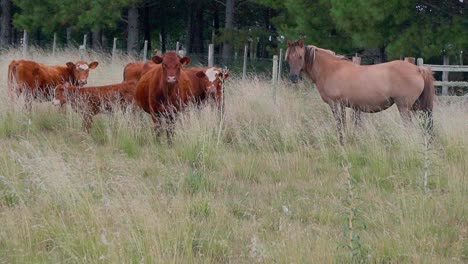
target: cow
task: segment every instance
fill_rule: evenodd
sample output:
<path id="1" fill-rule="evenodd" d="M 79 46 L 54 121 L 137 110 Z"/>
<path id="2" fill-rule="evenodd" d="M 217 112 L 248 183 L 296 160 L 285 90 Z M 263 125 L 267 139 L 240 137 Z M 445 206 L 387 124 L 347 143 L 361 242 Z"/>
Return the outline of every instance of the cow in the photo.
<path id="1" fill-rule="evenodd" d="M 66 65 L 61 65 L 51 66 L 28 60 L 14 60 L 9 64 L 8 73 L 8 85 L 12 95 L 17 94 L 15 95 L 25 94 L 27 99 L 26 104 L 26 108 L 30 110 L 31 108 L 32 99 L 40 100 L 45 98 L 49 100 L 53 93 L 53 89 L 56 85 L 68 82 L 73 83 L 71 84 L 81 86 L 86 85 L 90 69 L 95 69 L 99 64 L 96 60 L 89 64 L 84 61 L 79 61 L 75 63 L 71 62 L 67 62 Z"/>
<path id="2" fill-rule="evenodd" d="M 136 81 L 128 81 L 117 84 L 82 88 L 77 86 L 71 86 L 68 82 L 57 86 L 54 91 L 54 98 L 52 101 L 53 106 L 62 107 L 66 102 L 70 102 L 72 109 L 81 115 L 83 119 L 83 130 L 89 133 L 93 120 L 94 116 L 102 112 L 111 112 L 114 106 L 120 106 L 124 111 L 127 106 L 132 106 L 136 87 Z"/>
<path id="3" fill-rule="evenodd" d="M 123 77 L 123 81 L 128 81 L 132 80 L 139 81 L 139 80 L 143 74 L 144 74 L 157 64 L 153 63 L 155 62 L 149 61 L 147 62 L 131 62 L 127 64 L 124 68 Z"/>
<path id="4" fill-rule="evenodd" d="M 143 75 L 137 85 L 135 96 L 135 103 L 146 112 L 150 114 L 158 134 L 164 117 L 168 120 L 169 126 L 166 130 L 169 143 L 171 142 L 172 128 L 174 120 L 174 115 L 184 107 L 188 99 L 187 95 L 192 87 L 192 83 L 186 73 L 182 70 L 183 66 L 190 63 L 190 57 L 179 57 L 175 51 L 170 51 L 161 56 L 155 55 L 152 60 L 156 65 L 150 69 L 147 73 Z"/>
<path id="5" fill-rule="evenodd" d="M 208 100 L 213 100 L 220 108 L 222 103 L 223 95 L 223 84 L 225 79 L 229 77 L 229 73 L 225 70 L 214 67 L 204 67 L 202 68 L 189 68 L 183 69 L 187 74 L 191 80 L 192 84 L 191 94 L 190 95 L 194 101 L 198 104 Z"/>

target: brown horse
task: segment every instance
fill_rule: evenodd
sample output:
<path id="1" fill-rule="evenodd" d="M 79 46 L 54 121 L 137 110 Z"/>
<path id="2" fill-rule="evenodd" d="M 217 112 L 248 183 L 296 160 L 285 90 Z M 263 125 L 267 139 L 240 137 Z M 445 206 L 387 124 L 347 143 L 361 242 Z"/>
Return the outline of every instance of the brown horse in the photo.
<path id="1" fill-rule="evenodd" d="M 336 120 L 340 143 L 343 145 L 343 130 L 345 126 L 345 106 L 358 111 L 373 113 L 388 109 L 391 105 L 396 104 L 402 118 L 406 122 L 411 121 L 411 112 L 419 110 L 424 112 L 426 117 L 426 128 L 432 132 L 433 121 L 432 114 L 435 92 L 433 83 L 434 79 L 431 71 L 425 67 L 419 67 L 405 61 L 396 61 L 368 66 L 357 65 L 338 56 L 332 51 L 316 47 L 311 45 L 305 46 L 303 40 L 299 40 L 292 42 L 288 41 L 288 49 L 285 56 L 290 66 L 290 72 L 289 77 L 292 82 L 297 82 L 302 70 L 314 82 L 323 100 L 329 105 Z"/>

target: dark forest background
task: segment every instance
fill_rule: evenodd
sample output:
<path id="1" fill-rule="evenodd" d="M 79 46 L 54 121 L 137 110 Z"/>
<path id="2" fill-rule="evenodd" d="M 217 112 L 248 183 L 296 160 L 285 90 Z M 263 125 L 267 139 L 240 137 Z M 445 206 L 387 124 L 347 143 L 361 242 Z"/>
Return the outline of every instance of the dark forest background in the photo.
<path id="1" fill-rule="evenodd" d="M 468 18 L 465 1 L 461 0 L 250 0 L 175 0 L 169 1 L 123 0 L 1 0 L 0 48 L 15 47 L 19 45 L 25 29 L 29 32 L 30 43 L 44 48 L 51 47 L 54 32 L 58 37 L 60 47 L 75 46 L 82 42 L 83 34 L 87 34 L 91 48 L 97 50 L 111 48 L 114 36 L 119 39 L 119 48 L 131 54 L 139 54 L 145 40 L 149 41 L 149 48 L 162 50 L 175 49 L 175 44 L 178 40 L 189 55 L 206 53 L 210 42 L 215 44 L 215 53 L 222 58 L 232 58 L 236 52 L 242 54 L 244 45 L 250 45 L 251 57 L 268 58 L 286 46 L 286 40 L 304 37 L 307 43 L 331 49 L 346 55 L 357 53 L 383 61 L 409 56 L 420 57 L 441 63 L 444 55 L 458 61 L 462 50 L 466 56 L 468 45 Z"/>

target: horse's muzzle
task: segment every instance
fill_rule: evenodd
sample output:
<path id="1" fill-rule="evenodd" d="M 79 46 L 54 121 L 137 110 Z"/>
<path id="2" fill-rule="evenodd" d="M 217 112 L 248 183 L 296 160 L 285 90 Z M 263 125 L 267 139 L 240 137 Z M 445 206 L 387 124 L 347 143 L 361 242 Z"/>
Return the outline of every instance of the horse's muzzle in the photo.
<path id="1" fill-rule="evenodd" d="M 289 78 L 291 82 L 296 83 L 298 82 L 299 78 L 300 77 L 296 74 L 292 74 L 288 76 L 290 77 Z"/>

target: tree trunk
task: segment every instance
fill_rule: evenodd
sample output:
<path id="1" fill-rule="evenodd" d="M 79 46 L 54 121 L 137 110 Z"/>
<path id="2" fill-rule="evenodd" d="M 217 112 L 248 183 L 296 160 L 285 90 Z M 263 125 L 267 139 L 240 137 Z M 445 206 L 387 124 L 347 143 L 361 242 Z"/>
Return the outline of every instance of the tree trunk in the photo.
<path id="1" fill-rule="evenodd" d="M 204 52 L 203 48 L 203 27 L 204 23 L 203 18 L 203 6 L 199 4 L 198 4 L 196 8 L 195 19 L 195 23 L 191 23 L 193 24 L 192 29 L 193 29 L 192 33 L 192 46 L 191 48 L 192 52 L 197 53 L 202 53 Z"/>
<path id="2" fill-rule="evenodd" d="M 67 44 L 68 48 L 72 48 L 72 27 L 70 26 L 71 27 L 67 27 L 66 30 L 66 36 Z"/>
<path id="3" fill-rule="evenodd" d="M 185 45 L 185 50 L 190 53 L 192 51 L 193 27 L 192 29 L 193 14 L 192 9 L 193 11 L 194 5 L 193 0 L 186 0 L 185 3 L 186 6 L 188 11 L 186 18 L 186 27 L 185 29 L 186 37 L 184 45 Z"/>
<path id="4" fill-rule="evenodd" d="M 215 44 L 215 53 L 220 54 L 220 45 L 216 45 L 215 42 L 215 37 L 219 35 L 220 22 L 219 19 L 219 10 L 217 7 L 214 13 L 213 20 L 214 32 L 215 36 L 213 38 L 213 44 Z"/>
<path id="5" fill-rule="evenodd" d="M 144 7 L 143 10 L 143 23 L 144 39 L 148 41 L 148 50 L 151 57 L 153 54 L 151 46 L 151 35 L 150 16 L 150 7 Z"/>
<path id="6" fill-rule="evenodd" d="M 232 30 L 233 28 L 234 16 L 234 12 L 235 0 L 226 0 L 226 6 L 225 25 L 225 29 L 228 30 Z M 229 40 L 226 40 L 223 44 L 223 48 L 222 57 L 225 59 L 231 57 L 232 53 L 232 46 Z"/>
<path id="7" fill-rule="evenodd" d="M 380 50 L 380 61 L 381 63 L 385 63 L 387 59 L 386 58 L 386 51 L 385 53 L 386 47 L 381 47 Z"/>
<path id="8" fill-rule="evenodd" d="M 128 25 L 127 30 L 128 34 L 127 39 L 127 53 L 131 55 L 135 55 L 137 54 L 138 46 L 138 16 L 139 16 L 137 7 L 136 6 L 132 6 L 128 11 Z"/>
<path id="9" fill-rule="evenodd" d="M 166 48 L 167 34 L 165 27 L 165 25 L 163 22 L 161 25 L 160 42 L 161 40 L 161 52 L 164 53 L 166 52 Z"/>
<path id="10" fill-rule="evenodd" d="M 11 44 L 11 1 L 9 0 L 1 0 L 0 3 L 1 11 L 0 9 L 1 14 L 0 25 L 0 47 L 5 46 L 7 46 Z"/>
<path id="11" fill-rule="evenodd" d="M 101 34 L 102 32 L 100 28 L 98 28 L 92 32 L 92 49 L 96 51 L 100 50 L 102 49 Z"/>

